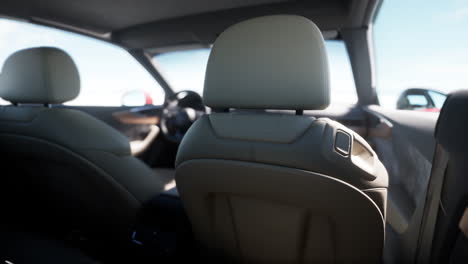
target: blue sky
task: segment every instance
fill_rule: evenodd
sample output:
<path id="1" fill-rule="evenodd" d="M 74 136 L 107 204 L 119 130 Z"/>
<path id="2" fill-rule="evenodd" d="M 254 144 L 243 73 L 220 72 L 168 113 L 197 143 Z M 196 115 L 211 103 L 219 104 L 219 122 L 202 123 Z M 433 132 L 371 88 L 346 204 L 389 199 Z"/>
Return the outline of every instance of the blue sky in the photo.
<path id="1" fill-rule="evenodd" d="M 374 27 L 374 38 L 377 72 L 377 90 L 383 104 L 393 100 L 402 90 L 412 87 L 423 87 L 437 89 L 444 92 L 448 92 L 468 87 L 468 0 L 385 0 Z"/>
<path id="2" fill-rule="evenodd" d="M 405 89 L 412 87 L 424 87 L 436 89 L 446 92 L 468 87 L 468 35 L 465 30 L 468 26 L 468 0 L 385 0 L 374 27 L 374 35 L 376 62 L 377 88 L 381 103 L 386 106 L 394 107 L 396 98 Z M 57 46 L 67 51 L 75 59 L 80 72 L 82 83 L 82 94 L 71 104 L 84 105 L 120 105 L 120 97 L 127 91 L 138 89 L 149 91 L 157 103 L 163 101 L 163 93 L 160 87 L 130 55 L 120 48 L 82 36 L 57 30 L 0 18 L 0 66 L 12 52 L 19 49 L 37 46 Z M 188 89 L 201 90 L 208 51 L 203 50 L 176 54 L 168 54 L 156 59 L 172 84 L 178 89 Z M 343 44 L 330 41 L 327 45 L 330 60 L 332 85 L 332 103 L 351 103 L 356 101 L 353 81 Z"/>

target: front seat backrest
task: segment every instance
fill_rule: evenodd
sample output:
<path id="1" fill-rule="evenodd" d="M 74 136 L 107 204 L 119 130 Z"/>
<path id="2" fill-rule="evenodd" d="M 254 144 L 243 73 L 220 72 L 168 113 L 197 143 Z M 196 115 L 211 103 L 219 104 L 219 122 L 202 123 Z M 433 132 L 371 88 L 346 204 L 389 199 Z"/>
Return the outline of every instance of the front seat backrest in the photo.
<path id="1" fill-rule="evenodd" d="M 176 182 L 197 239 L 210 253 L 236 261 L 250 263 L 377 262 L 381 260 L 384 237 L 385 212 L 388 180 L 386 171 L 373 150 L 359 135 L 332 120 L 288 113 L 267 112 L 265 109 L 300 110 L 323 109 L 328 106 L 330 98 L 327 56 L 321 31 L 307 18 L 291 15 L 279 15 L 256 18 L 234 25 L 221 34 L 214 44 L 207 66 L 204 91 L 204 102 L 215 110 L 212 114 L 203 116 L 189 129 L 179 148 L 176 161 Z"/>
<path id="2" fill-rule="evenodd" d="M 428 192 L 427 197 L 421 235 L 422 245 L 426 248 L 420 248 L 424 254 L 419 256 L 422 263 L 466 263 L 468 256 L 467 237 L 460 229 L 459 223 L 468 207 L 468 179 L 467 175 L 468 165 L 468 142 L 467 138 L 468 132 L 468 90 L 461 90 L 452 93 L 448 96 L 443 106 L 438 119 L 435 133 L 436 147 Z M 436 187 L 440 192 L 440 198 L 434 190 Z M 432 221 L 426 222 L 430 216 Z M 433 186 L 436 182 L 439 186 Z M 435 213 L 431 214 L 433 209 Z"/>
<path id="3" fill-rule="evenodd" d="M 13 217 L 35 222 L 43 220 L 39 225 L 48 225 L 54 228 L 58 226 L 103 234 L 128 234 L 137 218 L 138 213 L 144 203 L 160 193 L 162 186 L 161 182 L 147 166 L 132 156 L 127 138 L 106 124 L 83 112 L 62 107 L 50 106 L 72 100 L 79 95 L 80 81 L 77 68 L 70 56 L 63 51 L 55 48 L 42 47 L 22 50 L 11 55 L 4 63 L 0 77 L 0 97 L 13 103 L 0 108 L 0 142 L 2 166 L 2 195 L 8 198 L 6 203 L 14 213 L 8 213 Z"/>

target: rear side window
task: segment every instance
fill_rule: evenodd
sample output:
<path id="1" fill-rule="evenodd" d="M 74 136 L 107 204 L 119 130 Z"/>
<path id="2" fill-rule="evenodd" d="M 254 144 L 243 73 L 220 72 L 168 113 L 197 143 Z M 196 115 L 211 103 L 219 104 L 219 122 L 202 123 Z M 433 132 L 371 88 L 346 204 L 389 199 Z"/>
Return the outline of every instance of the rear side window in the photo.
<path id="1" fill-rule="evenodd" d="M 437 92 L 432 91 L 428 91 L 430 97 L 431 97 L 435 107 L 441 109 L 447 97 L 447 96 Z"/>
<path id="2" fill-rule="evenodd" d="M 326 47 L 329 61 L 330 75 L 331 101 L 331 105 L 355 104 L 358 100 L 356 90 L 352 69 L 347 51 L 344 43 L 344 41 L 326 41 Z"/>
<path id="3" fill-rule="evenodd" d="M 446 1 L 428 0 L 384 0 L 381 6 L 373 28 L 375 47 L 377 90 L 380 103 L 383 107 L 400 109 L 398 99 L 412 89 L 423 88 L 427 91 L 428 99 L 434 103 L 426 104 L 428 109 L 440 110 L 447 94 L 454 91 L 468 88 L 468 35 L 466 31 L 468 24 L 468 2 L 461 0 Z"/>
<path id="4" fill-rule="evenodd" d="M 121 106 L 123 95 L 131 91 L 140 90 L 150 95 L 154 104 L 162 104 L 164 100 L 164 94 L 163 90 L 150 74 L 125 50 L 109 43 L 81 35 L 47 27 L 12 20 L 0 19 L 0 67 L 12 53 L 22 49 L 43 46 L 57 47 L 67 52 L 74 60 L 80 73 L 81 87 L 80 95 L 75 100 L 65 103 L 66 105 L 83 106 Z M 5 104 L 9 103 L 2 100 L 0 103 Z"/>
<path id="5" fill-rule="evenodd" d="M 417 105 L 424 106 L 428 105 L 428 102 L 425 96 L 423 95 L 411 95 L 407 96 L 409 103 L 413 105 Z"/>

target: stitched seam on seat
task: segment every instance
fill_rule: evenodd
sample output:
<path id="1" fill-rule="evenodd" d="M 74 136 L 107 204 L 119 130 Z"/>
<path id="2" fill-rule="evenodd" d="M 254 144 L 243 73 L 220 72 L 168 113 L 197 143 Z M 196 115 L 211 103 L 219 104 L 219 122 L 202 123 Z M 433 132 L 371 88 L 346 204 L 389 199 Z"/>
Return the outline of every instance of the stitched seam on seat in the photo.
<path id="1" fill-rule="evenodd" d="M 237 248 L 239 254 L 242 262 L 243 262 L 244 258 L 244 255 L 241 247 L 240 242 L 238 235 L 238 230 L 234 216 L 234 209 L 232 205 L 231 197 L 228 195 L 226 195 L 226 201 L 228 205 L 229 209 L 230 217 L 234 235 L 235 241 Z"/>
<path id="2" fill-rule="evenodd" d="M 331 242 L 331 247 L 333 260 L 332 263 L 336 263 L 337 245 L 336 239 L 335 239 L 337 234 L 336 225 L 334 221 L 330 217 L 326 217 L 330 219 L 326 222 L 329 222 L 330 224 Z M 382 216 L 380 209 L 377 208 L 381 216 Z M 385 221 L 383 224 L 384 230 L 385 228 Z M 371 200 L 372 202 L 374 201 L 372 200 Z M 374 204 L 376 205 L 375 202 Z M 385 229 L 384 232 L 385 234 Z"/>
<path id="3" fill-rule="evenodd" d="M 298 262 L 299 263 L 304 263 L 307 241 L 309 230 L 310 216 L 310 212 L 308 208 L 305 208 L 305 214 L 302 221 L 302 225 L 298 228 L 300 228 L 302 232 L 299 234 L 301 234 L 299 243 Z"/>
<path id="4" fill-rule="evenodd" d="M 362 189 L 361 191 L 365 192 L 366 191 L 374 191 L 387 190 L 386 188 L 380 187 L 375 187 L 377 188 Z"/>

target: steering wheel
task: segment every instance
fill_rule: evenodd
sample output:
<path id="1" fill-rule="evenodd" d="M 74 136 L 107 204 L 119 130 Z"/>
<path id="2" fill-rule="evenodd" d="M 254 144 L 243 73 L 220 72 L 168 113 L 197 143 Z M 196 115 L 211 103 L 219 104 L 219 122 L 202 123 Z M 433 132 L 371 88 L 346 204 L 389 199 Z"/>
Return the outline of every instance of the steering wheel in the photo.
<path id="1" fill-rule="evenodd" d="M 206 108 L 203 103 L 202 98 L 199 94 L 193 91 L 180 91 L 171 96 L 167 100 L 167 104 L 163 112 L 160 124 L 161 131 L 167 140 L 174 143 L 180 143 L 183 137 L 192 124 L 201 116 L 206 113 Z"/>

